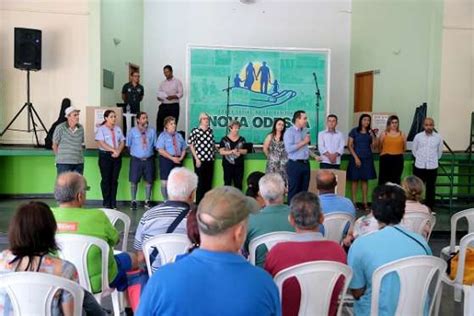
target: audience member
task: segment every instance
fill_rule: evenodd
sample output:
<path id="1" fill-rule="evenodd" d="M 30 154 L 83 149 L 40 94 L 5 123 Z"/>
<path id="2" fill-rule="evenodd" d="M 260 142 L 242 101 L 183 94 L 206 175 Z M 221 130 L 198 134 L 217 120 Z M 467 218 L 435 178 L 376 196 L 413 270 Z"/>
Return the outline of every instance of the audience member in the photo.
<path id="1" fill-rule="evenodd" d="M 315 194 L 308 192 L 301 192 L 293 197 L 290 207 L 291 211 L 288 220 L 295 230 L 297 234 L 294 241 L 280 243 L 274 246 L 267 256 L 265 263 L 265 268 L 273 277 L 279 272 L 295 265 L 311 261 L 323 260 L 330 261 L 334 261 L 346 264 L 346 254 L 340 245 L 333 241 L 324 240 L 318 226 L 323 222 L 323 216 L 318 198 Z M 283 290 L 282 305 L 282 313 L 284 316 L 289 315 L 298 315 L 301 292 L 297 282 L 294 278 L 285 283 Z M 329 315 L 336 315 L 337 309 L 337 300 L 343 286 L 342 279 L 337 284 L 332 296 Z"/>
<path id="2" fill-rule="evenodd" d="M 421 235 L 407 231 L 399 225 L 404 215 L 406 198 L 403 189 L 396 185 L 391 184 L 378 186 L 373 192 L 372 201 L 373 214 L 379 223 L 380 230 L 356 239 L 350 249 L 348 256 L 348 262 L 353 271 L 353 277 L 350 286 L 353 295 L 356 300 L 354 304 L 354 311 L 356 315 L 369 315 L 371 306 L 372 276 L 375 270 L 384 264 L 407 257 L 421 255 L 432 255 L 431 249 Z M 396 275 L 389 275 L 384 278 L 381 287 L 381 294 L 379 300 L 379 315 L 395 315 L 400 289 L 400 284 Z"/>
<path id="3" fill-rule="evenodd" d="M 317 172 L 316 178 L 318 193 L 322 211 L 324 215 L 327 215 L 334 212 L 344 212 L 349 214 L 355 217 L 355 209 L 354 205 L 351 200 L 343 196 L 337 195 L 336 192 L 337 181 L 336 176 L 331 170 L 322 169 Z"/>
<path id="4" fill-rule="evenodd" d="M 261 178 L 266 174 L 264 173 L 259 171 L 255 171 L 250 174 L 247 178 L 247 185 L 246 196 L 250 196 L 250 197 L 254 198 L 261 207 L 262 208 L 266 205 L 260 193 L 259 182 Z"/>
<path id="5" fill-rule="evenodd" d="M 260 193 L 265 203 L 265 207 L 257 214 L 250 215 L 247 235 L 245 243 L 245 250 L 248 251 L 250 242 L 255 238 L 264 234 L 279 231 L 294 231 L 293 227 L 288 223 L 288 219 L 290 208 L 284 203 L 285 183 L 280 174 L 276 173 L 271 173 L 262 177 L 259 182 Z M 257 249 L 256 260 L 256 266 L 263 266 L 265 260 L 266 252 L 263 246 Z"/>
<path id="6" fill-rule="evenodd" d="M 425 205 L 421 203 L 421 201 L 424 189 L 424 185 L 422 180 L 416 176 L 412 175 L 405 178 L 402 183 L 402 186 L 405 192 L 406 196 L 405 214 L 413 212 L 420 212 L 424 213 L 431 214 L 430 209 Z M 431 222 L 428 222 L 425 227 L 423 234 L 425 238 L 429 235 L 431 226 Z"/>
<path id="7" fill-rule="evenodd" d="M 134 243 L 134 248 L 137 253 L 139 263 L 145 262 L 142 248 L 147 240 L 160 234 L 171 233 L 175 233 L 186 234 L 187 220 L 186 218 L 193 202 L 198 180 L 196 175 L 189 170 L 183 167 L 171 169 L 168 179 L 167 187 L 169 199 L 163 203 L 156 206 L 145 212 L 138 225 L 136 232 Z M 158 255 L 152 263 L 152 270 L 154 271 L 162 265 Z"/>
<path id="8" fill-rule="evenodd" d="M 84 209 L 83 207 L 86 201 L 87 184 L 85 178 L 80 174 L 73 172 L 66 172 L 57 177 L 54 194 L 59 207 L 53 208 L 53 213 L 58 224 L 58 232 L 85 235 L 102 239 L 110 245 L 108 274 L 111 287 L 123 292 L 127 287 L 127 281 L 126 272 L 137 267 L 135 255 L 124 252 L 114 256 L 113 248 L 119 241 L 119 235 L 117 231 L 111 223 L 106 215 L 100 209 Z M 94 247 L 88 252 L 87 262 L 91 285 L 93 293 L 101 292 L 101 256 L 100 249 Z"/>
<path id="9" fill-rule="evenodd" d="M 264 271 L 249 264 L 239 253 L 246 235 L 247 219 L 249 214 L 258 210 L 258 206 L 255 200 L 249 197 L 245 197 L 238 189 L 226 186 L 214 189 L 207 193 L 199 205 L 197 213 L 197 218 L 201 239 L 201 247 L 172 264 L 163 266 L 151 277 L 142 296 L 138 311 L 138 316 L 161 315 L 229 315 L 281 315 L 281 310 L 278 291 L 271 277 Z"/>

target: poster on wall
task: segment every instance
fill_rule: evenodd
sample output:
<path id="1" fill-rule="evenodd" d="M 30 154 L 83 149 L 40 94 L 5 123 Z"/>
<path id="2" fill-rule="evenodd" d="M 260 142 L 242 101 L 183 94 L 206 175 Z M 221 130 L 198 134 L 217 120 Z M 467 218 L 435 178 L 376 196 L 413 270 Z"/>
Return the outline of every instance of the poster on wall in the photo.
<path id="1" fill-rule="evenodd" d="M 221 47 L 198 46 L 188 45 L 187 88 L 188 93 L 186 117 L 187 132 L 198 125 L 199 112 L 207 112 L 210 116 L 210 121 L 217 143 L 227 132 L 227 127 L 230 120 L 238 120 L 241 125 L 240 133 L 247 141 L 256 144 L 262 144 L 266 136 L 272 129 L 273 121 L 277 118 L 285 118 L 287 127 L 291 126 L 291 121 L 294 111 L 303 110 L 307 113 L 310 133 L 313 145 L 317 135 L 316 112 L 316 81 L 319 88 L 321 98 L 319 104 L 319 130 L 324 129 L 325 116 L 329 109 L 329 77 L 330 51 L 326 49 L 306 49 Z"/>

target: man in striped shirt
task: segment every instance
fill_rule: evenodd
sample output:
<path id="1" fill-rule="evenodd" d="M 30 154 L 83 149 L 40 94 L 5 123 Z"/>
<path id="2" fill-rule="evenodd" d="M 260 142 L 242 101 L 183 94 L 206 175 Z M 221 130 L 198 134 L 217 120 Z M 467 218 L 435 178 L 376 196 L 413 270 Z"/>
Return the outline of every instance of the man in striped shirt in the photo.
<path id="1" fill-rule="evenodd" d="M 152 208 L 145 213 L 141 219 L 137 228 L 134 243 L 134 248 L 137 253 L 137 257 L 139 262 L 143 263 L 145 260 L 142 248 L 146 241 L 160 234 L 173 233 L 186 234 L 186 216 L 190 209 L 193 202 L 198 180 L 196 175 L 189 170 L 183 167 L 172 169 L 168 178 L 167 188 L 169 199 L 165 202 Z M 152 263 L 152 269 L 155 270 L 161 265 L 158 255 Z"/>
<path id="2" fill-rule="evenodd" d="M 65 109 L 65 115 L 67 121 L 58 125 L 53 135 L 53 143 L 52 147 L 56 157 L 56 166 L 58 175 L 64 172 L 71 171 L 83 174 L 84 164 L 83 152 L 84 134 L 84 128 L 79 122 L 79 112 L 81 111 L 71 106 Z"/>

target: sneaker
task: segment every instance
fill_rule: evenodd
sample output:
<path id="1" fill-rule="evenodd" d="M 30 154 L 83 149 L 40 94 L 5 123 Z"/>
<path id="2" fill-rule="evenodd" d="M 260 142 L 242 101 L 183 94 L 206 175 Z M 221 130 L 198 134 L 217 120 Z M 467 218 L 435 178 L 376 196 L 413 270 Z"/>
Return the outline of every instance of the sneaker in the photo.
<path id="1" fill-rule="evenodd" d="M 137 210 L 137 202 L 136 201 L 132 201 L 130 207 L 131 210 Z"/>
<path id="2" fill-rule="evenodd" d="M 149 200 L 145 200 L 145 202 L 144 206 L 146 210 L 150 209 L 152 206 L 150 201 Z"/>

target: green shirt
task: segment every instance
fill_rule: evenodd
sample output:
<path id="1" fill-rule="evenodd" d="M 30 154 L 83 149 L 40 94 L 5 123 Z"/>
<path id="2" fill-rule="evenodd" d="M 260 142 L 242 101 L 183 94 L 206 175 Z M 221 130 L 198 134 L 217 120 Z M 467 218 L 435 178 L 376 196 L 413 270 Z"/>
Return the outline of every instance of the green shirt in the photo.
<path id="1" fill-rule="evenodd" d="M 109 264 L 108 268 L 109 282 L 112 282 L 118 273 L 117 265 L 114 258 L 113 247 L 119 242 L 119 235 L 116 229 L 111 223 L 105 213 L 97 209 L 69 208 L 62 208 L 58 207 L 52 209 L 58 225 L 58 233 L 71 233 L 78 234 L 100 238 L 108 243 L 110 247 L 109 256 Z M 87 264 L 93 293 L 97 293 L 101 291 L 101 257 L 100 248 L 93 246 L 90 250 L 87 256 Z"/>
<path id="2" fill-rule="evenodd" d="M 282 204 L 278 205 L 271 205 L 267 206 L 260 211 L 260 213 L 249 216 L 248 232 L 244 247 L 248 252 L 250 241 L 257 237 L 268 233 L 280 231 L 287 231 L 294 232 L 295 230 L 290 224 L 288 220 L 288 216 L 290 212 L 288 205 Z M 256 265 L 263 267 L 267 251 L 264 246 L 262 246 L 257 248 L 256 259 Z"/>

